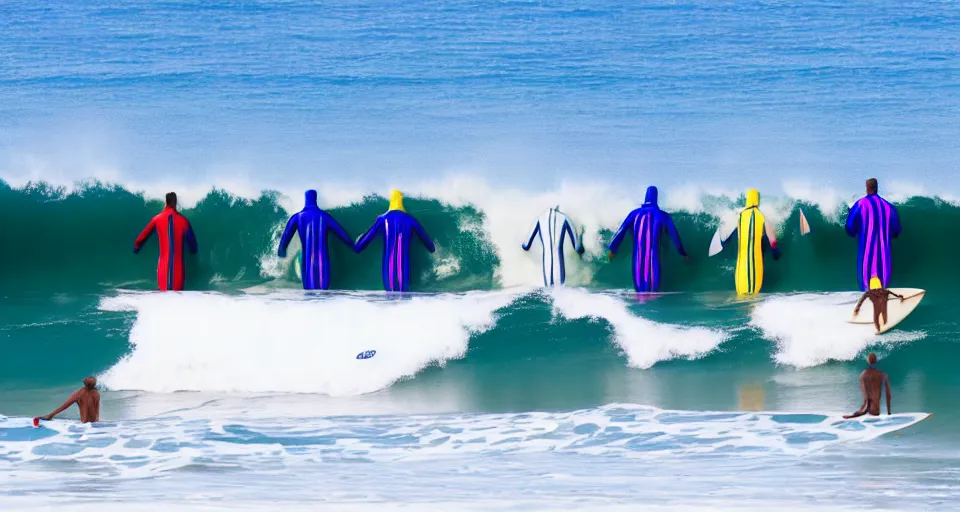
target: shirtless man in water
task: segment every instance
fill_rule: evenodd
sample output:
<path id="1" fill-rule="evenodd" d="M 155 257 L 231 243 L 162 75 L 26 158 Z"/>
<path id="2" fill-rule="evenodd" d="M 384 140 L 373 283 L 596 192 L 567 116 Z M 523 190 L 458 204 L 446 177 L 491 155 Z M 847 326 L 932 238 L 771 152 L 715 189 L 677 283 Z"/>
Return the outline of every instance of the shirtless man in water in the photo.
<path id="1" fill-rule="evenodd" d="M 860 409 L 853 414 L 844 416 L 844 419 L 855 418 L 867 414 L 876 416 L 880 415 L 880 399 L 882 390 L 885 386 L 886 394 L 887 414 L 891 415 L 891 395 L 889 379 L 886 374 L 875 367 L 877 360 L 876 355 L 871 352 L 868 356 L 869 367 L 863 371 L 860 377 L 860 385 L 864 400 Z"/>
<path id="2" fill-rule="evenodd" d="M 887 306 L 890 295 L 897 298 L 903 303 L 905 297 L 883 288 L 879 278 L 873 276 L 869 283 L 870 289 L 862 295 L 855 307 L 854 311 L 854 315 L 858 315 L 865 300 L 870 299 L 873 306 L 873 310 L 874 324 L 878 333 L 881 331 L 881 316 L 883 325 L 887 323 Z"/>
<path id="3" fill-rule="evenodd" d="M 49 421 L 75 403 L 78 405 L 81 423 L 90 423 L 99 421 L 100 399 L 100 394 L 96 387 L 97 382 L 95 377 L 88 377 L 83 380 L 84 387 L 71 394 L 67 401 L 57 409 L 48 415 L 39 417 L 41 419 Z"/>

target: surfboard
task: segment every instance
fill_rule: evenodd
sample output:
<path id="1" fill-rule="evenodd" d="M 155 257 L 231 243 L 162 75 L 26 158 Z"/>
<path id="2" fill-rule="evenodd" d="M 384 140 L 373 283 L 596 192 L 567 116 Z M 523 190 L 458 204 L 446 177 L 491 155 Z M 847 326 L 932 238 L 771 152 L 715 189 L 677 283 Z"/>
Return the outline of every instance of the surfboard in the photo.
<path id="1" fill-rule="evenodd" d="M 732 233 L 736 226 L 737 216 L 727 216 L 725 217 L 721 217 L 718 227 L 714 234 L 709 247 L 708 256 L 711 257 L 721 252 L 723 248 L 722 242 Z"/>
<path id="2" fill-rule="evenodd" d="M 718 228 L 715 232 L 712 239 L 710 244 L 708 253 L 709 257 L 715 256 L 717 254 L 723 249 L 720 228 Z"/>
<path id="3" fill-rule="evenodd" d="M 905 297 L 905 300 L 901 301 L 895 297 L 890 297 L 887 306 L 887 322 L 881 325 L 880 333 L 884 333 L 892 329 L 906 318 L 919 304 L 922 300 L 925 294 L 925 290 L 914 288 L 890 288 L 889 290 Z M 873 306 L 870 300 L 865 300 L 862 305 L 858 314 L 852 314 L 849 323 L 867 325 L 873 325 Z"/>
<path id="4" fill-rule="evenodd" d="M 375 356 L 376 354 L 376 350 L 368 350 L 357 354 L 356 359 L 359 360 L 369 359 Z"/>
<path id="5" fill-rule="evenodd" d="M 811 232 L 810 226 L 802 210 L 803 209 L 799 209 L 799 218 L 800 230 L 801 236 L 805 236 Z"/>

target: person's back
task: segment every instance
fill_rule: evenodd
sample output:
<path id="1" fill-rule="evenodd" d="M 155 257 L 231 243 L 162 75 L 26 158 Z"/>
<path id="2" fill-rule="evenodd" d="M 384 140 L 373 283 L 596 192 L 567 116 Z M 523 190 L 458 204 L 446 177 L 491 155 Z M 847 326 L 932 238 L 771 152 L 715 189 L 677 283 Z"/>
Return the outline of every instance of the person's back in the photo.
<path id="1" fill-rule="evenodd" d="M 88 377 L 83 380 L 84 387 L 72 393 L 68 399 L 58 409 L 46 416 L 38 419 L 50 420 L 74 404 L 77 404 L 79 410 L 80 422 L 85 423 L 98 422 L 100 409 L 100 394 L 96 387 L 96 379 L 93 377 Z"/>
<path id="2" fill-rule="evenodd" d="M 864 293 L 857 303 L 854 309 L 854 316 L 858 315 L 862 305 L 865 300 L 870 299 L 873 311 L 873 318 L 874 324 L 878 333 L 882 330 L 882 325 L 887 323 L 887 317 L 888 301 L 890 296 L 896 297 L 903 301 L 904 297 L 887 289 L 882 287 L 882 283 L 878 277 L 874 276 L 869 279 L 869 290 Z"/>
<path id="3" fill-rule="evenodd" d="M 176 194 L 171 192 L 166 196 L 166 206 L 161 213 L 153 217 L 137 238 L 134 244 L 134 253 L 139 253 L 147 239 L 155 232 L 158 236 L 160 250 L 157 270 L 158 286 L 159 290 L 183 290 L 185 281 L 184 246 L 188 246 L 190 251 L 195 254 L 197 250 L 197 242 L 189 221 L 177 211 L 177 199 Z"/>
<path id="4" fill-rule="evenodd" d="M 876 368 L 877 358 L 874 353 L 870 353 L 867 358 L 869 367 L 861 373 L 859 381 L 863 400 L 861 408 L 857 412 L 843 417 L 847 419 L 854 418 L 867 414 L 876 416 L 881 414 L 880 403 L 881 397 L 885 389 L 886 393 L 887 415 L 891 414 L 891 403 L 892 397 L 888 375 Z"/>
<path id="5" fill-rule="evenodd" d="M 632 271 L 636 292 L 654 292 L 659 290 L 661 277 L 660 242 L 662 235 L 666 232 L 671 238 L 681 256 L 687 257 L 674 223 L 670 215 L 658 207 L 658 189 L 654 185 L 647 188 L 644 205 L 634 210 L 627 216 L 614 236 L 608 248 L 611 259 L 618 249 L 628 231 L 632 233 L 634 238 L 634 248 L 632 264 Z"/>
<path id="6" fill-rule="evenodd" d="M 577 254 L 583 254 L 584 250 L 582 242 L 576 234 L 569 219 L 555 207 L 549 209 L 538 218 L 533 227 L 526 243 L 522 244 L 521 248 L 525 251 L 529 251 L 535 239 L 540 238 L 542 253 L 542 275 L 544 286 L 564 285 L 565 280 L 565 264 L 563 250 L 565 240 L 568 236 Z"/>
<path id="7" fill-rule="evenodd" d="M 328 289 L 330 279 L 329 251 L 327 241 L 327 233 L 329 229 L 348 246 L 353 248 L 353 242 L 343 228 L 331 215 L 319 208 L 317 201 L 317 194 L 315 190 L 308 190 L 305 194 L 305 205 L 303 209 L 290 217 L 280 240 L 278 252 L 279 257 L 285 257 L 288 246 L 292 239 L 294 232 L 298 234 L 301 245 L 301 276 L 304 289 Z"/>
<path id="8" fill-rule="evenodd" d="M 409 251 L 411 238 L 416 235 L 431 253 L 435 251 L 435 245 L 415 217 L 405 212 L 403 206 L 403 195 L 398 191 L 394 190 L 391 194 L 390 206 L 387 212 L 377 217 L 376 221 L 357 241 L 354 248 L 358 253 L 364 250 L 378 234 L 384 235 L 384 248 L 382 264 L 382 277 L 385 290 L 390 291 L 408 291 L 410 284 Z"/>
<path id="9" fill-rule="evenodd" d="M 873 415 L 879 415 L 881 411 L 880 408 L 880 403 L 883 385 L 887 377 L 885 373 L 875 368 L 867 368 L 862 373 L 860 378 L 867 393 L 867 413 Z"/>
<path id="10" fill-rule="evenodd" d="M 856 202 L 849 212 L 845 228 L 849 236 L 858 238 L 858 265 L 857 269 L 858 281 L 861 290 L 867 290 L 870 278 L 875 276 L 879 278 L 884 289 L 888 286 L 892 267 L 890 244 L 892 238 L 896 238 L 902 233 L 899 218 L 896 208 L 886 200 L 879 196 L 877 180 L 872 178 L 866 182 L 867 195 Z"/>

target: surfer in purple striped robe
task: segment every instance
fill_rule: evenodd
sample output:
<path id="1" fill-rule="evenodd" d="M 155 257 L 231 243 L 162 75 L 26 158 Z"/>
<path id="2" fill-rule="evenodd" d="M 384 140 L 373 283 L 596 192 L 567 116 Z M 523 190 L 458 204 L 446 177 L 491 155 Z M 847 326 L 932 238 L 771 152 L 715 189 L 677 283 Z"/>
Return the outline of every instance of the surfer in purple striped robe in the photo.
<path id="1" fill-rule="evenodd" d="M 871 277 L 879 278 L 883 288 L 888 287 L 892 267 L 890 245 L 891 238 L 897 238 L 901 232 L 900 220 L 896 209 L 893 205 L 878 195 L 878 182 L 874 177 L 866 181 L 867 195 L 855 203 L 849 213 L 845 227 L 849 236 L 858 237 L 859 245 L 857 275 L 860 288 L 864 291 L 868 290 Z"/>
<path id="2" fill-rule="evenodd" d="M 663 233 L 667 231 L 678 252 L 689 262 L 689 257 L 684 249 L 675 225 L 670 215 L 658 207 L 658 189 L 654 185 L 647 188 L 644 204 L 630 213 L 623 222 L 609 245 L 609 257 L 613 258 L 628 231 L 634 235 L 634 245 L 632 271 L 636 292 L 655 292 L 659 290 L 661 278 L 660 249 L 660 240 Z"/>

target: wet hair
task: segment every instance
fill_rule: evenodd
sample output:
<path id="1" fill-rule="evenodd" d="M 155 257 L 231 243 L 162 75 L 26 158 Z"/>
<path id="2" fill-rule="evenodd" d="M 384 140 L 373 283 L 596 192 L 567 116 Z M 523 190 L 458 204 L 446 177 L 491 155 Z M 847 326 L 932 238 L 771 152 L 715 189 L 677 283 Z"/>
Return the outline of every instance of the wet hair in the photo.
<path id="1" fill-rule="evenodd" d="M 168 207 L 177 208 L 177 196 L 175 192 L 170 192 L 166 194 L 165 200 Z"/>
<path id="2" fill-rule="evenodd" d="M 868 363 L 872 365 L 872 364 L 876 364 L 877 360 L 877 357 L 875 353 L 872 352 L 868 354 L 867 359 Z"/>
<path id="3" fill-rule="evenodd" d="M 878 182 L 876 178 L 871 178 L 866 181 L 866 189 L 868 194 L 874 194 L 878 192 Z"/>
<path id="4" fill-rule="evenodd" d="M 97 381 L 95 377 L 91 376 L 84 379 L 83 383 L 86 389 L 92 390 L 96 388 Z"/>

